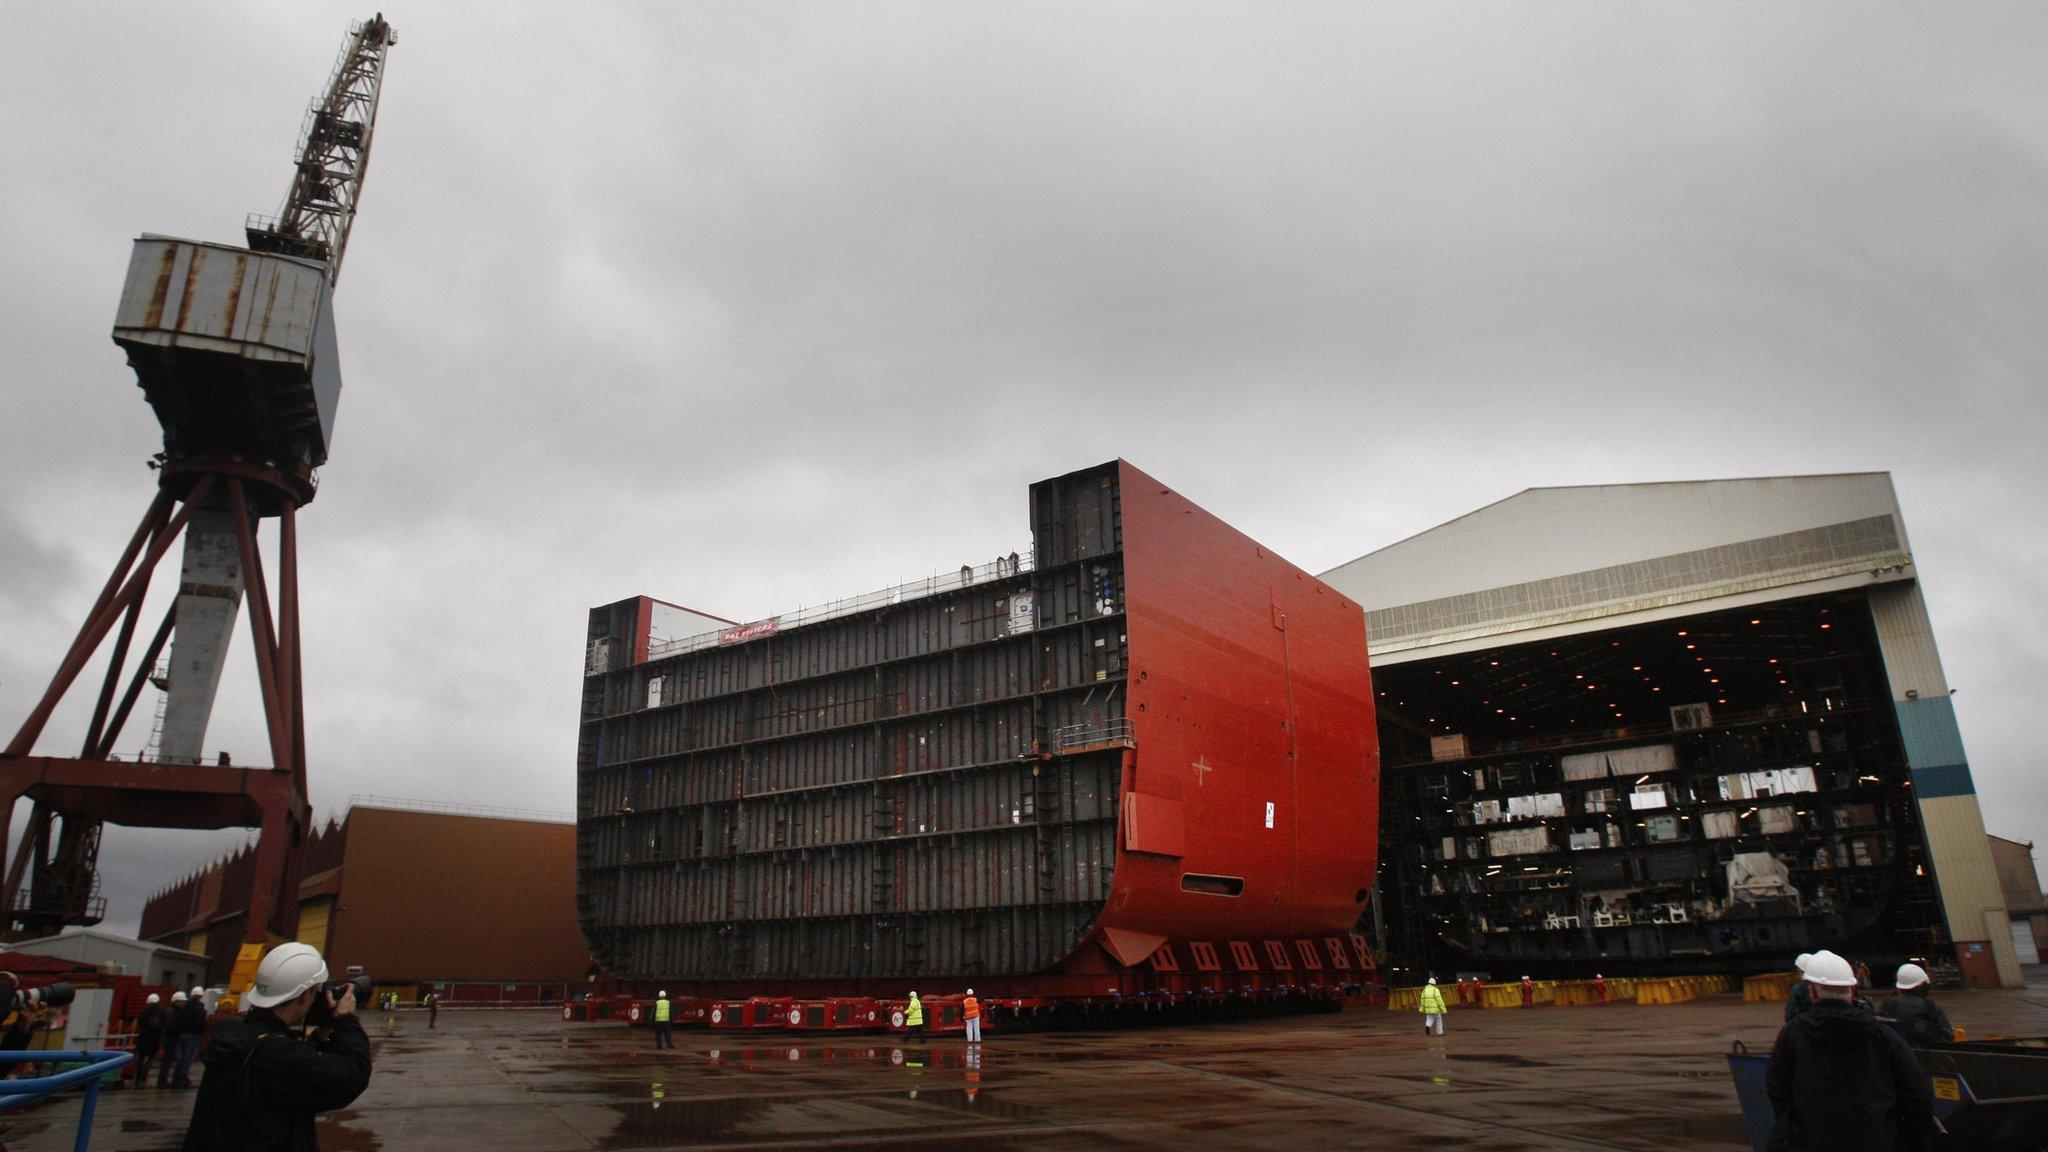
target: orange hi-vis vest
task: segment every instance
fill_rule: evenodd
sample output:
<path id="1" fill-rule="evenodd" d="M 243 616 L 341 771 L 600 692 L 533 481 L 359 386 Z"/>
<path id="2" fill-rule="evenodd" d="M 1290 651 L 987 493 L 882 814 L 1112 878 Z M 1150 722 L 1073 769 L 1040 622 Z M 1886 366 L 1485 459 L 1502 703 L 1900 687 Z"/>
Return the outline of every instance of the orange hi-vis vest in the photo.
<path id="1" fill-rule="evenodd" d="M 974 1020 L 981 1018 L 981 1009 L 978 1001 L 975 997 L 967 996 L 962 999 L 962 1007 L 963 1019 Z"/>

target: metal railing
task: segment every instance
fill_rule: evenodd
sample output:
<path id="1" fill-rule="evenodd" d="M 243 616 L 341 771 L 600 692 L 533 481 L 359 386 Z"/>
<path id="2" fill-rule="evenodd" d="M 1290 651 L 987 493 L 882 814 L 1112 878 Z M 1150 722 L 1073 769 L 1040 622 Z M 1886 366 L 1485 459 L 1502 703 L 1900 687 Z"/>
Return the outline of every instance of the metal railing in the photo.
<path id="1" fill-rule="evenodd" d="M 985 565 L 964 567 L 877 591 L 799 609 L 757 621 L 650 644 L 648 660 L 714 647 L 722 642 L 730 642 L 885 607 L 1031 571 L 1036 563 L 1030 552 L 1015 552 Z M 587 668 L 599 671 L 604 660 L 598 646 L 610 643 L 601 639 L 590 646 Z"/>
<path id="2" fill-rule="evenodd" d="M 365 807 L 393 810 L 510 819 L 567 824 L 575 822 L 575 816 L 555 811 L 400 798 L 354 793 L 350 798 L 351 807 Z"/>
<path id="3" fill-rule="evenodd" d="M 1054 731 L 1055 751 L 1062 754 L 1076 748 L 1115 745 L 1135 747 L 1135 732 L 1132 720 L 1127 717 L 1100 722 L 1065 726 Z"/>
<path id="4" fill-rule="evenodd" d="M 0 1112 L 16 1108 L 59 1092 L 83 1086 L 84 1097 L 73 1144 L 74 1152 L 88 1152 L 101 1078 L 133 1062 L 132 1053 L 115 1051 L 56 1050 L 52 1051 L 0 1051 L 0 1063 L 77 1064 L 83 1065 L 47 1076 L 0 1081 Z"/>

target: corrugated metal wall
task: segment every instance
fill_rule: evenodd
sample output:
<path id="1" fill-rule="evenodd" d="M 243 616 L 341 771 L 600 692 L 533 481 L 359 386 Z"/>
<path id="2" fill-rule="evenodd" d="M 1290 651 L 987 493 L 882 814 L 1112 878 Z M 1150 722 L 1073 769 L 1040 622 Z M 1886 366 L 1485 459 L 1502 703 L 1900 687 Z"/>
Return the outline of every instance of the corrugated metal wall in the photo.
<path id="1" fill-rule="evenodd" d="M 634 665 L 636 600 L 593 610 L 588 636 L 595 658 L 586 681 L 579 759 L 579 902 L 586 934 L 606 968 L 625 978 L 721 980 L 750 977 L 863 978 L 1040 971 L 1079 945 L 1111 888 L 1121 750 L 1052 757 L 1052 733 L 1061 726 L 1120 718 L 1125 661 L 1117 493 L 1111 469 L 1034 488 L 1035 569 L 850 616 Z M 1033 612 L 1015 613 L 1018 597 L 1030 597 Z"/>
<path id="2" fill-rule="evenodd" d="M 1870 604 L 1919 805 L 1925 837 L 1951 938 L 1960 944 L 1978 942 L 1990 948 L 2002 984 L 2021 987 L 2025 980 L 2006 925 L 2005 901 L 1990 854 L 1982 818 L 1924 600 L 1917 582 L 1872 589 Z"/>

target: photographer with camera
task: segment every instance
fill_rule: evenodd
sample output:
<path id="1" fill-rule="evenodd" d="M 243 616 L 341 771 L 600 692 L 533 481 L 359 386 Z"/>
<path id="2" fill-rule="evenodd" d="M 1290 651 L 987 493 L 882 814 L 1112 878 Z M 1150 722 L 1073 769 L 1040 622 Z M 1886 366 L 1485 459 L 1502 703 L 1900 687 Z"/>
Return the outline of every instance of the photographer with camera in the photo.
<path id="1" fill-rule="evenodd" d="M 317 1152 L 313 1116 L 351 1104 L 367 1087 L 372 1071 L 369 1041 L 355 1014 L 358 996 L 367 994 L 368 980 L 329 983 L 326 964 L 317 949 L 302 943 L 286 943 L 272 950 L 259 964 L 255 985 L 244 998 L 250 1007 L 246 1015 L 220 1020 L 199 1060 L 205 1071 L 182 1148 L 186 1152 Z"/>
<path id="2" fill-rule="evenodd" d="M 0 1050 L 25 1050 L 31 1047 L 34 1030 L 46 1010 L 63 1007 L 72 1003 L 76 992 L 69 983 L 59 982 L 35 988 L 23 988 L 19 977 L 11 971 L 0 971 Z M 35 1073 L 38 1065 L 18 1063 L 0 1070 L 0 1077 L 26 1076 Z"/>

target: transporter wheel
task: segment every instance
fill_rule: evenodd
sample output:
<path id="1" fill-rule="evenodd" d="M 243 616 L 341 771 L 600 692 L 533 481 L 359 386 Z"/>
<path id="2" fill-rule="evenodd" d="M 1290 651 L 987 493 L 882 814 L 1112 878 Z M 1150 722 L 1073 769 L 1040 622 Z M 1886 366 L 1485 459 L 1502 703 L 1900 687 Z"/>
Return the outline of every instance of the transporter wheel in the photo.
<path id="1" fill-rule="evenodd" d="M 891 1027 L 896 1028 L 904 1028 L 905 1020 L 903 1012 L 899 1011 L 892 1011 L 890 1019 Z"/>
<path id="2" fill-rule="evenodd" d="M 722 1009 L 718 1008 L 712 1008 L 709 1017 L 711 1024 L 716 1025 L 722 1023 L 723 1018 Z"/>
<path id="3" fill-rule="evenodd" d="M 566 1022 L 574 1020 L 573 1007 L 565 1005 L 562 1011 L 562 1019 Z"/>
<path id="4" fill-rule="evenodd" d="M 802 1013 L 799 1008 L 793 1007 L 788 1011 L 788 1021 L 791 1026 L 795 1026 L 800 1025 L 802 1018 Z"/>

